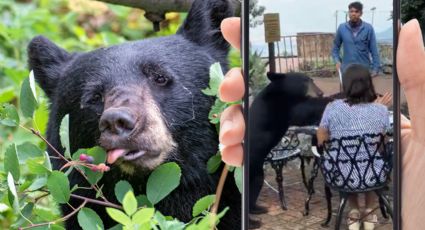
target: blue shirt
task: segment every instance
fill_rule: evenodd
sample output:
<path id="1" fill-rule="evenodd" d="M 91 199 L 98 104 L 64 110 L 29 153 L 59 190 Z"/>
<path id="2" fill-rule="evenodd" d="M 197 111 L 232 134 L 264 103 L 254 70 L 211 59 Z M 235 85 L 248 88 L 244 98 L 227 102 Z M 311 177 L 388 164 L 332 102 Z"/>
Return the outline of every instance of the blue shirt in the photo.
<path id="1" fill-rule="evenodd" d="M 371 69 L 375 72 L 379 72 L 380 63 L 376 40 L 375 33 L 373 27 L 369 24 L 363 21 L 362 22 L 355 37 L 352 30 L 348 22 L 340 24 L 336 33 L 333 45 L 332 54 L 333 59 L 336 64 L 338 62 L 342 63 L 341 68 L 341 72 L 345 71 L 346 67 L 350 64 L 356 63 L 357 64 L 361 64 Z M 343 49 L 343 56 L 341 59 L 340 53 L 340 49 L 342 43 Z M 370 54 L 372 58 L 372 63 L 370 58 Z"/>

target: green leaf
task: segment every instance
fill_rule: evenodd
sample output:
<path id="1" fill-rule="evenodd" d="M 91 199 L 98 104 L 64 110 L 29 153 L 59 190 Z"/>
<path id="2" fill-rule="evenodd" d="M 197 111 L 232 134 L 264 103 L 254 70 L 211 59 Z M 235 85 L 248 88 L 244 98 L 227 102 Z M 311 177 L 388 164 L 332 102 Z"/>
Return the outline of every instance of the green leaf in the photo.
<path id="1" fill-rule="evenodd" d="M 117 199 L 120 203 L 123 203 L 123 199 L 125 195 L 128 191 L 133 191 L 133 189 L 129 182 L 125 181 L 126 180 L 122 180 L 116 183 L 114 191 L 115 191 L 115 195 Z"/>
<path id="2" fill-rule="evenodd" d="M 96 146 L 87 150 L 87 155 L 91 156 L 94 158 L 94 162 L 92 163 L 97 164 L 104 163 L 106 159 L 106 154 L 105 150 L 100 147 Z M 103 175 L 103 173 L 99 172 L 94 172 L 91 170 L 87 168 L 85 168 L 85 172 L 88 178 L 90 183 L 93 184 L 97 183 L 102 177 Z"/>
<path id="3" fill-rule="evenodd" d="M 153 206 L 148 199 L 146 195 L 138 195 L 137 197 L 136 195 L 137 204 L 138 202 L 138 207 L 153 207 Z"/>
<path id="4" fill-rule="evenodd" d="M 175 219 L 167 220 L 167 217 L 163 216 L 159 211 L 155 212 L 154 217 L 155 221 L 158 223 L 159 227 L 159 229 L 164 230 L 177 230 L 184 229 L 185 225 L 185 224 Z"/>
<path id="5" fill-rule="evenodd" d="M 27 160 L 26 162 L 27 166 L 31 173 L 36 174 L 50 174 L 51 172 L 43 163 L 45 162 L 45 158 L 43 157 L 44 158 L 38 157 L 40 158 L 32 158 Z"/>
<path id="6" fill-rule="evenodd" d="M 12 101 L 16 96 L 15 93 L 15 88 L 11 86 L 9 87 L 5 87 L 7 88 L 0 89 L 0 103 L 4 103 Z"/>
<path id="7" fill-rule="evenodd" d="M 71 159 L 70 151 L 69 132 L 69 114 L 66 114 L 62 120 L 60 126 L 60 140 L 63 148 L 65 148 L 65 156 L 67 159 Z"/>
<path id="8" fill-rule="evenodd" d="M 33 121 L 33 127 L 34 127 L 42 134 L 44 134 L 46 130 L 47 126 L 48 118 L 49 117 L 47 101 L 43 100 L 39 102 L 39 105 L 34 114 Z"/>
<path id="9" fill-rule="evenodd" d="M 221 101 L 221 100 L 217 98 L 209 113 L 209 115 L 210 123 L 214 124 L 218 124 L 220 120 L 220 115 L 224 110 L 227 106 L 227 104 L 226 103 Z"/>
<path id="10" fill-rule="evenodd" d="M 39 208 L 36 206 L 33 211 L 33 216 L 36 217 L 37 221 L 44 222 L 48 222 L 52 220 L 55 220 L 60 218 L 60 213 L 59 213 L 53 209 Z"/>
<path id="11" fill-rule="evenodd" d="M 195 217 L 199 215 L 204 211 L 208 209 L 215 201 L 216 196 L 214 195 L 207 195 L 198 200 L 193 207 L 192 216 Z"/>
<path id="12" fill-rule="evenodd" d="M 99 189 L 96 193 L 95 198 L 96 196 L 96 199 L 102 196 L 103 194 L 102 190 L 103 192 L 103 188 L 104 184 L 102 184 Z"/>
<path id="13" fill-rule="evenodd" d="M 36 179 L 35 179 L 28 189 L 30 191 L 36 190 L 40 188 L 41 188 L 47 184 L 47 178 L 45 177 L 40 177 Z"/>
<path id="14" fill-rule="evenodd" d="M 109 230 L 122 230 L 123 228 L 121 224 L 118 224 L 114 226 L 113 227 L 108 229 Z"/>
<path id="15" fill-rule="evenodd" d="M 0 203 L 0 213 L 2 213 L 9 210 L 11 208 L 9 206 L 3 203 Z"/>
<path id="16" fill-rule="evenodd" d="M 147 196 L 150 202 L 154 205 L 160 201 L 175 189 L 180 183 L 181 171 L 180 167 L 174 162 L 170 162 L 159 166 L 152 172 L 148 179 L 146 188 Z"/>
<path id="17" fill-rule="evenodd" d="M 47 151 L 44 152 L 45 157 L 43 165 L 45 166 L 45 168 L 49 170 L 50 173 L 52 170 L 52 166 L 50 161 L 50 157 Z"/>
<path id="18" fill-rule="evenodd" d="M 137 224 L 142 225 L 150 221 L 153 216 L 155 212 L 155 209 L 153 208 L 143 208 L 139 210 L 132 216 L 132 222 Z"/>
<path id="19" fill-rule="evenodd" d="M 226 214 L 229 209 L 229 207 L 225 207 L 227 208 L 224 208 L 221 212 L 217 214 L 218 219 L 220 219 Z"/>
<path id="20" fill-rule="evenodd" d="M 96 212 L 89 208 L 84 207 L 79 211 L 78 216 L 77 215 L 79 225 L 84 229 L 82 230 L 91 230 L 104 229 L 104 227 L 103 223 L 101 219 L 97 214 Z"/>
<path id="21" fill-rule="evenodd" d="M 23 225 L 23 224 L 28 223 L 28 221 L 26 221 L 31 219 L 31 215 L 34 208 L 34 203 L 27 203 L 24 207 L 20 212 L 20 215 L 18 219 L 12 226 L 14 228 L 16 228 Z"/>
<path id="22" fill-rule="evenodd" d="M 58 203 L 62 203 L 63 204 L 68 202 L 70 197 L 70 189 L 69 182 L 67 176 L 63 173 L 59 171 L 53 171 L 49 176 L 47 182 L 47 186 L 53 197 Z"/>
<path id="23" fill-rule="evenodd" d="M 55 225 L 50 225 L 48 230 L 67 230 L 65 228 L 59 225 L 53 224 Z"/>
<path id="24" fill-rule="evenodd" d="M 9 191 L 12 196 L 13 197 L 9 197 L 9 201 L 12 205 L 13 203 L 13 207 L 15 210 L 19 210 L 19 199 L 13 177 L 11 173 L 9 171 L 7 179 L 8 187 Z"/>
<path id="25" fill-rule="evenodd" d="M 14 106 L 10 104 L 3 104 L 0 108 L 0 124 L 7 126 L 13 126 L 11 127 L 18 126 L 20 121 L 19 119 L 19 116 L 15 107 L 16 106 Z"/>
<path id="26" fill-rule="evenodd" d="M 210 227 L 211 221 L 211 216 L 212 215 L 208 214 L 206 216 L 201 219 L 198 223 L 193 223 L 188 226 L 185 230 L 191 230 L 208 229 L 212 229 L 211 225 Z"/>
<path id="27" fill-rule="evenodd" d="M 34 74 L 33 70 L 31 70 L 29 76 L 29 83 L 32 94 L 33 95 L 35 100 L 37 101 L 37 98 L 35 85 L 36 85 L 35 81 Z"/>
<path id="28" fill-rule="evenodd" d="M 27 159 L 38 157 L 43 157 L 44 160 L 44 154 L 42 150 L 37 146 L 29 142 L 26 142 L 22 144 L 17 146 L 17 153 L 19 157 L 19 160 L 21 164 L 25 163 Z"/>
<path id="29" fill-rule="evenodd" d="M 209 87 L 206 89 L 202 90 L 203 93 L 210 96 L 216 96 L 218 93 L 219 86 L 224 78 L 224 76 L 221 68 L 220 63 L 217 62 L 210 66 L 210 74 Z"/>
<path id="30" fill-rule="evenodd" d="M 128 191 L 124 197 L 123 200 L 123 206 L 124 210 L 129 217 L 137 211 L 137 201 L 134 195 L 133 191 Z"/>
<path id="31" fill-rule="evenodd" d="M 240 193 L 242 194 L 243 190 L 242 182 L 243 178 L 243 176 L 242 167 L 235 167 L 234 174 L 234 176 L 235 182 Z"/>
<path id="32" fill-rule="evenodd" d="M 37 107 L 37 103 L 36 98 L 31 88 L 30 77 L 28 77 L 22 82 L 20 96 L 20 108 L 22 112 L 22 113 L 25 117 L 32 118 L 33 114 Z M 32 77 L 32 81 L 34 80 Z"/>
<path id="33" fill-rule="evenodd" d="M 222 162 L 221 159 L 221 155 L 222 154 L 218 153 L 217 154 L 213 156 L 209 159 L 207 163 L 207 167 L 208 173 L 212 174 L 213 173 L 218 169 Z"/>
<path id="34" fill-rule="evenodd" d="M 19 162 L 17 155 L 16 145 L 14 144 L 12 144 L 6 149 L 4 162 L 4 166 L 5 172 L 10 172 L 15 180 L 16 181 L 18 181 L 20 177 Z"/>
<path id="35" fill-rule="evenodd" d="M 117 209 L 107 207 L 106 210 L 106 211 L 111 218 L 119 223 L 120 223 L 124 225 L 131 225 L 131 219 L 123 212 Z"/>
<path id="36" fill-rule="evenodd" d="M 19 190 L 18 192 L 20 193 L 25 191 L 33 182 L 33 178 L 29 177 L 31 178 L 25 178 L 26 180 L 20 185 Z"/>
<path id="37" fill-rule="evenodd" d="M 104 149 L 98 146 L 91 148 L 87 150 L 87 154 L 93 157 L 94 159 L 94 164 L 96 164 L 105 163 L 106 159 L 106 155 L 107 155 Z"/>

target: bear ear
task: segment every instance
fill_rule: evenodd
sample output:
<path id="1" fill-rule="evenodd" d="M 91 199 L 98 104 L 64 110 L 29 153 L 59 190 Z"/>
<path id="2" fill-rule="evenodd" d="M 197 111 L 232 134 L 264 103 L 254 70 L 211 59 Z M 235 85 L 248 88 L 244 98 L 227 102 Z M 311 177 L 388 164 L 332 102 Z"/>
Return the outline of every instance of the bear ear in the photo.
<path id="1" fill-rule="evenodd" d="M 234 12 L 234 8 L 231 2 L 233 0 L 195 0 L 192 5 L 190 10 L 183 24 L 179 29 L 177 33 L 183 35 L 185 38 L 202 46 L 206 45 L 210 45 L 217 49 L 227 52 L 229 47 L 229 45 L 224 39 L 221 32 L 220 27 L 222 20 L 225 18 L 233 16 Z"/>
<path id="2" fill-rule="evenodd" d="M 267 72 L 267 76 L 270 81 L 274 81 L 279 79 L 283 79 L 286 75 L 282 73 Z"/>
<path id="3" fill-rule="evenodd" d="M 62 49 L 46 38 L 42 36 L 37 36 L 31 40 L 28 46 L 28 59 L 29 69 L 33 70 L 35 79 L 44 91 L 49 98 L 52 94 L 61 75 L 63 65 L 70 59 L 71 55 Z"/>

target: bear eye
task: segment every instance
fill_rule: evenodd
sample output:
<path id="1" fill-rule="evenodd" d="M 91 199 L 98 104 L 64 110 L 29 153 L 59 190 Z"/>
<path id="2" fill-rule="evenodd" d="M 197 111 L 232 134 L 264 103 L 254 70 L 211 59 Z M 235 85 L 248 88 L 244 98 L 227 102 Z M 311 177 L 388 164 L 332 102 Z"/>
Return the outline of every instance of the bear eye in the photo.
<path id="1" fill-rule="evenodd" d="M 165 86 L 168 82 L 168 78 L 162 75 L 159 74 L 155 76 L 154 75 L 153 79 L 155 82 L 157 84 L 161 86 Z"/>
<path id="2" fill-rule="evenodd" d="M 103 102 L 103 95 L 99 93 L 95 93 L 97 94 L 94 94 L 92 98 L 87 102 L 90 104 L 96 104 L 100 102 Z"/>

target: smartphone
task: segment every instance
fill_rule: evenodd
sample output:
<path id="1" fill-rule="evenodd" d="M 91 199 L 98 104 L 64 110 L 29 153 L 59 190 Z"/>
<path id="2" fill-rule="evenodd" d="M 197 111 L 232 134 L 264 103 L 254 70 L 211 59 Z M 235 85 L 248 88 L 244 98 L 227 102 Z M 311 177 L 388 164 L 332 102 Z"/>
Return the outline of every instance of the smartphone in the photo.
<path id="1" fill-rule="evenodd" d="M 366 215 L 366 224 L 376 216 L 379 221 L 373 225 L 385 229 L 400 229 L 400 161 L 397 154 L 400 150 L 399 131 L 400 100 L 400 92 L 395 67 L 400 5 L 400 0 L 365 0 L 360 3 L 348 1 L 290 1 L 244 0 L 242 14 L 242 45 L 243 71 L 247 87 L 244 102 L 245 118 L 247 122 L 244 165 L 243 224 L 248 229 L 269 229 L 279 225 L 294 228 L 317 228 L 324 226 L 344 227 L 348 224 L 361 225 L 355 221 L 347 223 L 348 215 Z M 355 96 L 352 91 L 357 78 L 370 79 L 371 84 L 361 86 L 374 91 L 373 97 L 354 102 L 359 96 Z M 379 118 L 368 118 L 363 121 L 362 113 L 368 110 L 360 111 L 363 105 L 381 109 Z M 376 170 L 385 174 L 385 178 L 376 178 L 376 183 L 365 182 L 371 173 Z M 374 145 L 383 145 L 385 149 L 373 147 L 371 134 L 381 135 Z M 359 159 L 366 160 L 372 167 L 363 170 Z M 365 156 L 366 148 L 376 150 L 377 154 Z M 357 193 L 358 204 L 346 202 Z M 365 191 L 376 191 L 368 195 L 367 204 Z M 349 176 L 356 173 L 357 178 Z M 375 103 L 375 96 L 380 104 Z M 353 159 L 353 164 L 346 159 Z M 338 162 L 331 166 L 332 161 Z M 377 200 L 371 203 L 369 199 Z"/>

